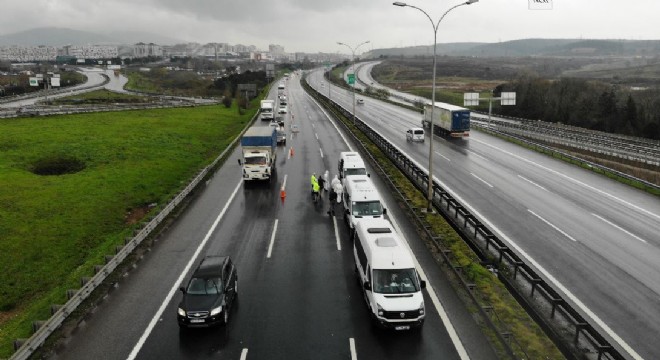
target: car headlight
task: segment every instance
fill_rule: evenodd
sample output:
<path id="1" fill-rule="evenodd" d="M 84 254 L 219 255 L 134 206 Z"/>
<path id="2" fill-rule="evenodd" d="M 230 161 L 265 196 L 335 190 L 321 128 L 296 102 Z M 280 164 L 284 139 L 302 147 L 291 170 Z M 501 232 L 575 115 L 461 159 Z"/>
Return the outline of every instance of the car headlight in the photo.
<path id="1" fill-rule="evenodd" d="M 384 313 L 384 311 L 382 307 L 377 302 L 377 310 L 378 310 L 377 312 L 378 316 L 382 317 Z"/>
<path id="2" fill-rule="evenodd" d="M 183 308 L 178 308 L 178 313 L 180 316 L 184 316 L 185 318 L 186 314 L 185 310 L 181 309 Z"/>
<path id="3" fill-rule="evenodd" d="M 419 310 L 419 315 L 423 315 L 425 314 L 425 310 L 424 303 L 423 301 L 420 305 Z"/>
<path id="4" fill-rule="evenodd" d="M 222 306 L 218 306 L 220 307 L 214 308 L 212 309 L 210 315 L 212 316 L 220 314 L 222 311 Z"/>

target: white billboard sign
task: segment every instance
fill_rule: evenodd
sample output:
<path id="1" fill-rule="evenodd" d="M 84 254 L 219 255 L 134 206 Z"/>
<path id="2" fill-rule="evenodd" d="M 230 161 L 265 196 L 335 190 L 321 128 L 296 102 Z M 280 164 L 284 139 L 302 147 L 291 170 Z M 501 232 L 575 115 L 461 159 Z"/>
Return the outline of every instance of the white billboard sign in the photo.
<path id="1" fill-rule="evenodd" d="M 50 82 L 52 87 L 60 87 L 60 78 L 58 77 L 53 77 Z"/>
<path id="2" fill-rule="evenodd" d="M 501 105 L 505 106 L 506 105 L 516 105 L 516 93 L 514 92 L 502 92 L 501 95 Z"/>
<path id="3" fill-rule="evenodd" d="M 464 93 L 464 106 L 475 106 L 479 105 L 479 93 Z"/>

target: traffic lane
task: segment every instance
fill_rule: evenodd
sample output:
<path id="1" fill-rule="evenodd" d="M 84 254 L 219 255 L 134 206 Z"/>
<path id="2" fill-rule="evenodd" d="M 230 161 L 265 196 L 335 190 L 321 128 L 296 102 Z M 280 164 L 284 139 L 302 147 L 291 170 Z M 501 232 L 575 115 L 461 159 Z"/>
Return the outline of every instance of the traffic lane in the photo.
<path id="1" fill-rule="evenodd" d="M 420 336 L 408 337 L 404 335 L 400 337 L 395 333 L 374 331 L 372 326 L 359 327 L 358 334 L 354 340 L 358 350 L 358 357 L 362 358 L 365 353 L 369 354 L 368 358 L 393 358 L 402 354 L 393 350 L 388 345 L 393 345 L 393 339 L 398 340 L 394 343 L 401 346 L 406 356 L 411 354 L 405 350 L 412 346 L 419 346 Z M 428 357 L 438 353 L 450 353 L 455 350 L 437 313 L 431 304 L 431 300 L 426 295 L 427 307 L 427 318 L 424 330 L 425 334 L 421 338 L 423 342 L 425 335 L 429 337 L 429 344 L 436 343 L 440 338 L 440 345 L 436 347 L 431 345 L 423 346 L 419 349 L 420 358 Z M 358 325 L 362 322 L 369 322 L 366 304 L 362 296 L 362 289 L 358 286 L 354 271 L 355 267 L 352 255 L 352 242 L 343 239 L 348 239 L 349 230 L 347 224 L 342 221 L 338 225 L 338 229 L 343 229 L 342 242 L 348 242 L 341 249 L 348 251 L 345 269 L 347 278 L 348 290 L 352 292 L 351 299 L 357 299 L 356 307 L 363 310 L 353 316 L 357 316 Z M 318 106 L 313 105 L 306 114 L 310 120 L 317 119 L 315 128 L 321 136 L 320 141 L 327 153 L 328 147 L 336 144 L 343 143 L 338 134 L 328 142 L 325 138 L 337 133 L 337 129 L 319 112 Z M 465 327 L 473 329 L 472 338 L 481 337 L 482 343 L 489 350 L 488 345 L 480 331 L 464 308 L 460 299 L 455 299 L 462 311 L 456 313 L 466 315 L 463 319 Z M 335 153 L 342 151 L 348 150 L 339 146 Z M 336 164 L 336 158 L 329 161 L 332 165 Z M 381 188 L 380 193 L 389 191 L 385 188 Z M 342 219 L 341 215 L 337 214 L 337 219 Z M 424 249 L 425 253 L 429 255 L 428 250 Z M 316 114 L 310 113 L 316 109 Z"/>
<path id="2" fill-rule="evenodd" d="M 501 201 L 497 200 L 493 200 L 490 204 L 486 204 L 485 208 L 493 208 L 498 209 L 498 212 L 502 213 L 506 213 L 506 211 L 502 211 L 499 207 L 493 205 L 501 204 Z M 465 185 L 459 185 L 463 182 L 465 182 L 465 176 L 459 176 L 460 179 L 456 179 L 456 183 L 460 186 L 462 193 L 467 193 L 462 191 L 465 187 Z M 483 197 L 479 197 L 479 199 L 473 200 L 468 203 L 472 204 L 474 206 L 475 203 L 479 204 L 479 200 L 485 198 Z M 505 221 L 509 221 L 510 224 L 512 220 L 515 225 L 515 220 L 519 220 L 521 216 L 517 216 L 516 215 L 517 219 L 508 219 Z M 493 195 L 486 192 L 485 197 L 487 199 L 493 196 Z M 471 195 L 479 194 L 479 192 L 472 192 Z M 486 188 L 489 187 L 486 183 L 482 188 Z M 515 209 L 513 213 L 515 213 L 519 211 L 519 209 Z M 492 221 L 492 217 L 490 215 L 488 219 Z M 500 224 L 503 222 L 495 222 Z M 582 281 L 584 281 L 584 278 L 581 278 Z M 479 205 L 475 207 L 479 208 Z M 551 261 L 555 259 L 549 259 Z M 452 176 L 452 174 L 449 175 Z M 427 154 L 426 157 L 428 156 Z M 630 262 L 633 263 L 635 262 Z"/>
<path id="3" fill-rule="evenodd" d="M 74 334 L 65 340 L 66 344 L 58 356 L 68 359 L 122 359 L 127 357 L 178 278 L 204 237 L 206 233 L 227 203 L 236 185 L 241 181 L 240 166 L 232 161 L 228 161 L 201 189 L 179 218 L 160 236 L 148 253 L 118 282 L 117 286 L 90 316 L 86 317 Z M 230 158 L 235 158 L 239 155 L 237 149 Z M 175 313 L 165 313 L 165 316 L 174 316 Z"/>
<path id="4" fill-rule="evenodd" d="M 336 266 L 337 262 L 327 257 L 327 252 L 337 252 L 333 238 L 327 236 L 329 220 L 322 206 L 313 206 L 309 198 L 306 165 L 295 157 L 279 168 L 278 172 L 287 172 L 287 188 L 300 189 L 304 191 L 288 191 L 288 195 L 281 204 L 278 218 L 279 230 L 273 239 L 272 256 L 259 263 L 247 264 L 248 272 L 239 270 L 240 296 L 238 313 L 233 319 L 245 319 L 244 310 L 250 313 L 244 330 L 242 322 L 231 328 L 232 336 L 242 346 L 248 346 L 250 358 L 313 358 L 319 350 L 322 358 L 336 358 L 338 354 L 348 354 L 348 336 L 334 344 L 327 335 L 339 331 L 330 326 L 326 332 L 321 324 L 337 324 L 336 315 L 332 310 L 337 308 L 336 304 L 343 304 L 343 292 L 328 286 L 327 281 L 342 287 L 343 282 L 333 280 L 332 274 L 341 274 L 341 271 L 326 270 L 324 266 Z M 148 348 L 156 351 L 144 352 L 144 358 L 165 357 L 173 353 L 177 357 L 189 357 L 204 353 L 239 354 L 241 349 L 236 347 L 236 342 L 229 342 L 221 349 L 216 344 L 203 341 L 198 345 L 189 340 L 177 352 L 164 348 L 170 341 Z M 266 254 L 264 239 L 256 241 L 248 235 L 244 243 L 260 245 L 251 248 L 257 253 Z M 244 204 L 254 204 L 259 207 L 274 207 L 270 204 L 247 199 Z M 323 299 L 333 299 L 331 295 L 340 296 L 328 306 Z M 308 135 L 303 137 L 313 144 L 316 139 Z M 224 242 L 213 242 L 214 246 L 223 246 Z M 190 353 L 188 349 L 197 349 L 198 353 Z M 263 218 L 268 217 L 258 213 L 255 217 Z M 226 224 L 234 223 L 229 216 Z M 258 234 L 264 232 L 258 230 L 250 233 Z M 211 249 L 213 253 L 224 251 Z M 156 335 L 156 339 L 167 338 Z M 226 233 L 223 228 L 218 233 Z M 314 304 L 318 304 L 319 308 L 314 308 Z M 245 237 L 239 234 L 232 236 Z M 228 241 L 235 244 L 239 241 Z"/>

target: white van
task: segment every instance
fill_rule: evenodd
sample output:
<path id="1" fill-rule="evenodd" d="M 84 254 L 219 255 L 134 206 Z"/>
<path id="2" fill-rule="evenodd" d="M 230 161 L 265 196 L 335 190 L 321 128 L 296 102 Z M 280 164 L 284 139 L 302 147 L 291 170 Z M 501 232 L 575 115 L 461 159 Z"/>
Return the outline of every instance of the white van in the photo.
<path id="1" fill-rule="evenodd" d="M 340 158 L 338 164 L 339 178 L 342 179 L 347 176 L 354 175 L 368 175 L 366 169 L 364 162 L 360 156 L 358 152 L 340 152 Z"/>
<path id="2" fill-rule="evenodd" d="M 351 175 L 345 179 L 343 186 L 343 191 L 342 202 L 345 210 L 344 217 L 351 229 L 354 228 L 355 224 L 359 219 L 368 218 L 383 218 L 387 210 L 383 207 L 380 195 L 369 177 L 365 175 Z"/>
<path id="3" fill-rule="evenodd" d="M 416 141 L 424 142 L 425 140 L 425 133 L 424 129 L 420 128 L 411 128 L 407 130 L 406 135 L 406 140 L 409 141 L 415 142 Z"/>
<path id="4" fill-rule="evenodd" d="M 356 225 L 355 239 L 353 250 L 358 279 L 363 291 L 364 298 L 372 318 L 376 324 L 385 328 L 397 330 L 408 330 L 421 327 L 424 323 L 425 313 L 425 305 L 421 289 L 426 287 L 425 281 L 421 280 L 414 264 L 412 256 L 400 237 L 394 230 L 390 222 L 383 219 L 361 219 Z"/>

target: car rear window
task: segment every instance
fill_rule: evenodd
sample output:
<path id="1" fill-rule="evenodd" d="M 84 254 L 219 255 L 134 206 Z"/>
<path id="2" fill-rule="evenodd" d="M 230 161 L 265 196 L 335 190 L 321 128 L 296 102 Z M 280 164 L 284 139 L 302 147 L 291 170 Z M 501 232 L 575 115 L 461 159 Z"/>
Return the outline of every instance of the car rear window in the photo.
<path id="1" fill-rule="evenodd" d="M 417 135 L 424 135 L 424 131 L 422 130 L 414 130 L 414 134 Z"/>

